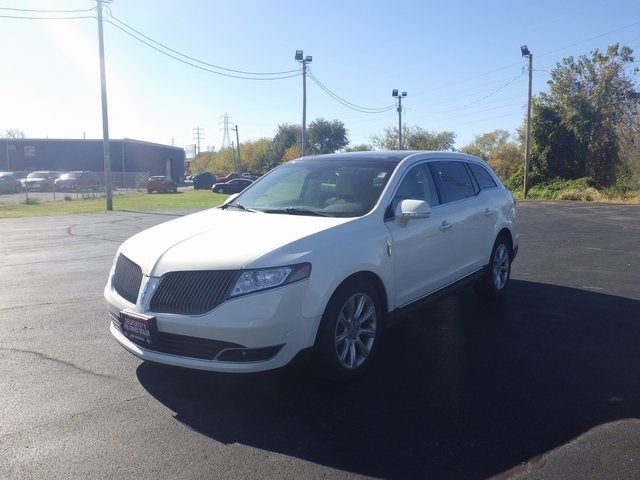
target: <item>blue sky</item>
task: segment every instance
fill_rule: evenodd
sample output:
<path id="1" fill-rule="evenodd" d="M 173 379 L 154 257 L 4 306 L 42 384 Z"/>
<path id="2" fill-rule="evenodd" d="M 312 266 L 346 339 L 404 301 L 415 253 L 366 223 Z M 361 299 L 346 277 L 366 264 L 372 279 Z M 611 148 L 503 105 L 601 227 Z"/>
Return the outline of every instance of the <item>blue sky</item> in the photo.
<path id="1" fill-rule="evenodd" d="M 392 104 L 391 89 L 406 90 L 404 121 L 431 130 L 454 130 L 458 148 L 478 134 L 498 128 L 514 131 L 522 123 L 527 87 L 519 46 L 526 43 L 534 54 L 534 92 L 545 90 L 549 69 L 565 55 L 578 55 L 618 41 L 640 50 L 640 3 L 636 0 L 544 1 L 333 1 L 300 2 L 296 1 L 114 0 L 110 7 L 114 16 L 154 39 L 204 61 L 234 69 L 253 71 L 281 71 L 299 68 L 293 57 L 297 48 L 312 56 L 311 72 L 333 92 L 358 105 L 381 107 Z M 249 81 L 222 77 L 186 66 L 154 51 L 107 24 L 105 31 L 110 130 L 112 138 L 126 137 L 184 146 L 192 142 L 192 127 L 204 127 L 204 145 L 221 146 L 220 117 L 227 112 L 238 126 L 242 139 L 273 135 L 278 123 L 301 123 L 301 77 L 272 81 Z M 0 79 L 0 129 L 21 128 L 30 137 L 101 138 L 101 124 L 96 22 L 92 20 L 13 20 L 0 18 L 0 41 L 4 66 Z M 397 124 L 397 113 L 365 114 L 342 107 L 308 79 L 308 122 L 317 117 L 344 120 L 352 143 L 368 142 L 370 135 Z M 95 5 L 89 0 L 0 0 L 0 8 L 81 9 Z M 0 15 L 30 15 L 0 10 Z"/>

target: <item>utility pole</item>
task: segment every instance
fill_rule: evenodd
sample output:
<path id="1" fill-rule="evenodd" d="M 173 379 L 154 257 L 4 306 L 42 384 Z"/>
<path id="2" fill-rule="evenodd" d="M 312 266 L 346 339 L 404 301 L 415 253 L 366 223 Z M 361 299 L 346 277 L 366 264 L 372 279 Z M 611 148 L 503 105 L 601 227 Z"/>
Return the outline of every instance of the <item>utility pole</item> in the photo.
<path id="1" fill-rule="evenodd" d="M 234 128 L 236 135 L 236 145 L 237 149 L 238 169 L 238 173 L 241 174 L 242 166 L 241 168 L 240 148 L 239 136 L 238 127 L 236 124 Z"/>
<path id="2" fill-rule="evenodd" d="M 126 188 L 125 173 L 125 138 L 123 138 L 121 146 L 122 148 L 121 154 L 122 158 L 122 184 L 123 188 Z"/>
<path id="3" fill-rule="evenodd" d="M 109 131 L 108 124 L 107 96 L 106 85 L 104 50 L 102 10 L 102 5 L 106 0 L 97 0 L 97 14 L 99 42 L 99 57 L 100 67 L 101 89 L 102 116 L 103 130 L 103 145 L 104 159 L 106 208 L 108 212 L 113 210 L 110 156 Z"/>
<path id="4" fill-rule="evenodd" d="M 303 90 L 303 115 L 302 120 L 301 143 L 301 156 L 305 156 L 306 146 L 306 84 L 307 64 L 312 63 L 312 56 L 308 56 L 304 57 L 302 50 L 297 50 L 295 56 L 295 60 L 302 64 Z"/>
<path id="5" fill-rule="evenodd" d="M 524 171 L 523 194 L 523 199 L 526 199 L 529 187 L 528 176 L 529 172 L 530 150 L 531 117 L 532 86 L 532 61 L 533 55 L 525 44 L 521 48 L 522 57 L 528 57 L 528 90 L 527 115 L 525 145 Z"/>
<path id="6" fill-rule="evenodd" d="M 193 129 L 192 130 L 193 136 L 193 140 L 196 141 L 196 149 L 197 147 L 196 157 L 200 155 L 201 152 L 200 147 L 200 142 L 204 137 L 204 129 L 199 126 Z"/>
<path id="7" fill-rule="evenodd" d="M 406 91 L 399 93 L 398 89 L 392 89 L 392 96 L 398 98 L 398 105 L 397 109 L 399 122 L 398 127 L 398 150 L 402 150 L 403 146 L 402 133 L 402 98 L 408 96 Z"/>
<path id="8" fill-rule="evenodd" d="M 233 154 L 234 165 L 234 169 L 238 174 L 238 163 L 236 157 L 236 151 L 235 146 L 233 141 L 231 141 L 231 147 Z"/>

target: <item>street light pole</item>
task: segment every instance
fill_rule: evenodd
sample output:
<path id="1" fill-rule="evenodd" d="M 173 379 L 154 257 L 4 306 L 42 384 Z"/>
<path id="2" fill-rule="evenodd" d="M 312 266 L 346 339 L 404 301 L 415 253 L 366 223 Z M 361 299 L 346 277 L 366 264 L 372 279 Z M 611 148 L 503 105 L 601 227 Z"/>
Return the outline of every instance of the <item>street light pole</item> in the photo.
<path id="1" fill-rule="evenodd" d="M 530 152 L 531 117 L 532 87 L 532 61 L 533 55 L 525 44 L 521 48 L 522 57 L 528 57 L 528 90 L 527 113 L 525 147 L 524 169 L 523 192 L 523 199 L 526 199 L 529 187 L 528 176 L 529 172 Z"/>
<path id="2" fill-rule="evenodd" d="M 397 107 L 399 123 L 398 126 L 398 150 L 402 150 L 403 146 L 402 131 L 402 98 L 408 96 L 406 91 L 399 93 L 398 89 L 392 89 L 392 96 L 398 98 L 398 107 Z"/>
<path id="3" fill-rule="evenodd" d="M 100 67 L 101 89 L 102 114 L 103 132 L 103 144 L 104 160 L 106 200 L 106 207 L 107 211 L 113 211 L 110 157 L 109 133 L 108 122 L 107 97 L 105 67 L 103 32 L 102 9 L 103 0 L 97 0 L 98 36 L 99 34 L 99 57 Z"/>
<path id="4" fill-rule="evenodd" d="M 301 143 L 301 156 L 305 156 L 306 146 L 306 84 L 307 64 L 312 62 L 312 56 L 308 56 L 304 57 L 302 50 L 297 50 L 295 55 L 295 59 L 302 64 L 303 90 L 303 116 L 302 120 Z"/>

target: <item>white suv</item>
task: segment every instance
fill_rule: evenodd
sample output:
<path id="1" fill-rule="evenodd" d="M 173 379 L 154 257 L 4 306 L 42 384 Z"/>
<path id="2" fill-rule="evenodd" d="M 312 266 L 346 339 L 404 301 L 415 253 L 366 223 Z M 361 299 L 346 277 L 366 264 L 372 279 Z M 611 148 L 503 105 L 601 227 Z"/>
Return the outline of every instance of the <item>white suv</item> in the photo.
<path id="1" fill-rule="evenodd" d="M 518 250 L 518 235 L 514 198 L 484 161 L 473 156 L 450 152 L 394 152 L 349 153 L 307 157 L 283 164 L 219 208 L 210 209 L 153 227 L 128 239 L 117 252 L 104 293 L 111 317 L 111 333 L 125 349 L 145 360 L 190 368 L 226 372 L 254 372 L 285 366 L 301 351 L 309 349 L 316 367 L 327 377 L 346 381 L 359 375 L 370 365 L 381 342 L 384 328 L 403 317 L 407 312 L 459 286 L 476 280 L 478 293 L 491 297 L 501 296 L 509 280 L 511 264 Z"/>

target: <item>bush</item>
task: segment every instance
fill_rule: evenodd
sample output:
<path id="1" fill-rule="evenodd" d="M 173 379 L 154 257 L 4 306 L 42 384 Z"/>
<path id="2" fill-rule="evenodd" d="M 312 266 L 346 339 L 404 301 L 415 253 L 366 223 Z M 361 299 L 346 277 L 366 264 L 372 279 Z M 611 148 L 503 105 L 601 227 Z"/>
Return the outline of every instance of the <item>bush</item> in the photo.
<path id="1" fill-rule="evenodd" d="M 36 205 L 40 204 L 40 199 L 38 198 L 27 198 L 24 203 L 24 204 L 29 205 Z"/>
<path id="2" fill-rule="evenodd" d="M 72 195 L 64 195 L 64 201 L 70 201 L 74 199 L 70 196 Z"/>

